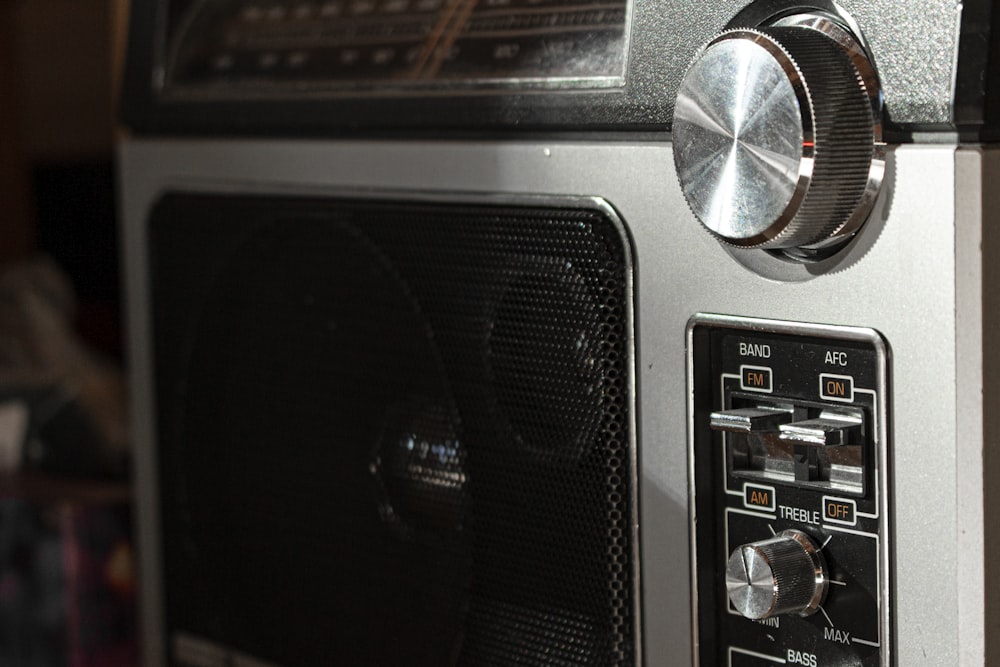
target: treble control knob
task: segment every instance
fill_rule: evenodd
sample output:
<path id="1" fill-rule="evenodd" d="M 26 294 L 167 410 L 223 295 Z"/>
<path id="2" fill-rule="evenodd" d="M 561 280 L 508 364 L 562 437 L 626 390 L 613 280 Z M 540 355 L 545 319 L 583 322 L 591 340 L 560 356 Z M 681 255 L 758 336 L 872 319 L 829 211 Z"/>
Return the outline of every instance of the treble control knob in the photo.
<path id="1" fill-rule="evenodd" d="M 672 129 L 675 165 L 684 196 L 696 217 L 720 241 L 741 248 L 814 250 L 834 245 L 860 228 L 871 209 L 883 175 L 880 112 L 881 98 L 874 70 L 862 49 L 846 30 L 829 21 L 815 19 L 757 28 L 736 28 L 721 33 L 701 50 L 679 87 Z"/>
<path id="2" fill-rule="evenodd" d="M 740 614 L 751 619 L 763 619 L 782 614 L 796 614 L 807 616 L 818 610 L 826 595 L 829 581 L 823 556 L 808 535 L 798 530 L 786 530 L 772 538 L 740 546 L 730 556 L 726 572 L 726 585 L 730 601 Z"/>

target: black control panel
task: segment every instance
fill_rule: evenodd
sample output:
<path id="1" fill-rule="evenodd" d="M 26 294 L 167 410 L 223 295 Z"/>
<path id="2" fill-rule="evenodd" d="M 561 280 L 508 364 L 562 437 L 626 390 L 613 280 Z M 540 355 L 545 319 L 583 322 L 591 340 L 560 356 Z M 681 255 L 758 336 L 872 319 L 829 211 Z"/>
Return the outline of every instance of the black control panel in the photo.
<path id="1" fill-rule="evenodd" d="M 890 665 L 888 485 L 887 346 L 877 333 L 867 329 L 821 326 L 717 316 L 698 316 L 689 328 L 689 355 L 693 385 L 691 410 L 692 506 L 694 533 L 694 593 L 699 665 L 802 665 L 813 667 Z"/>

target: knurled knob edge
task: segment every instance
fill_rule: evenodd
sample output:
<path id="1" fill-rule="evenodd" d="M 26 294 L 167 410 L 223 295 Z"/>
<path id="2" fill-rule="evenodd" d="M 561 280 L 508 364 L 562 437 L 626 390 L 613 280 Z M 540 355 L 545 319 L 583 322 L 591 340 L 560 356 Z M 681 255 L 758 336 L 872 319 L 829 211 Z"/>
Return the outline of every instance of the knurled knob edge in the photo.
<path id="1" fill-rule="evenodd" d="M 803 112 L 808 109 L 811 114 L 814 140 L 811 175 L 805 196 L 794 216 L 775 238 L 760 247 L 809 246 L 836 235 L 845 227 L 864 200 L 875 151 L 874 117 L 864 79 L 841 45 L 819 32 L 807 28 L 777 27 L 766 30 L 784 49 L 803 76 L 808 103 Z"/>
<path id="2" fill-rule="evenodd" d="M 800 104 L 803 141 L 799 183 L 784 212 L 773 221 L 766 232 L 746 240 L 730 238 L 702 224 L 719 242 L 742 249 L 777 249 L 826 245 L 833 238 L 856 231 L 871 210 L 881 180 L 882 168 L 880 125 L 871 100 L 879 94 L 867 87 L 878 82 L 873 72 L 861 73 L 856 64 L 858 55 L 820 31 L 801 27 L 740 28 L 724 30 L 701 49 L 695 61 L 709 48 L 723 40 L 750 37 L 769 52 L 789 75 Z M 695 217 L 699 217 L 696 208 L 684 191 L 685 200 Z"/>

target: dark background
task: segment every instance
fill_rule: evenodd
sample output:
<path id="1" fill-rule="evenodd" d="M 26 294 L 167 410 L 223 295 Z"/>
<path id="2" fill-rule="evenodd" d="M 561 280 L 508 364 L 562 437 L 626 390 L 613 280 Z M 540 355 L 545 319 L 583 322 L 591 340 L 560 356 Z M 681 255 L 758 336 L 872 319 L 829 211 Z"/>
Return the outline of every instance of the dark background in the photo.
<path id="1" fill-rule="evenodd" d="M 126 0 L 0 0 L 0 281 L 11 268 L 50 266 L 33 260 L 48 255 L 70 280 L 77 295 L 71 324 L 89 348 L 88 356 L 116 404 L 121 402 L 120 369 L 123 365 L 114 176 L 118 74 L 122 61 Z M 46 455 L 61 451 L 73 463 L 54 470 L 49 456 L 33 469 L 0 470 L 0 664 L 27 667 L 126 667 L 137 664 L 135 581 L 131 537 L 130 490 L 121 471 L 113 478 L 92 475 L 94 466 L 77 465 L 91 456 L 80 409 L 60 411 L 61 419 L 37 422 L 36 432 L 45 436 Z M 8 363 L 18 359 L 6 335 L 33 324 L 7 289 L 0 305 L 6 311 L 4 345 L 0 347 L 3 406 L 61 390 L 58 385 L 41 385 L 32 394 L 12 380 Z"/>
<path id="2" fill-rule="evenodd" d="M 0 0 L 0 268 L 43 252 L 53 257 L 72 279 L 78 295 L 77 329 L 93 346 L 118 358 L 121 354 L 113 160 L 118 79 L 127 9 L 124 0 Z"/>

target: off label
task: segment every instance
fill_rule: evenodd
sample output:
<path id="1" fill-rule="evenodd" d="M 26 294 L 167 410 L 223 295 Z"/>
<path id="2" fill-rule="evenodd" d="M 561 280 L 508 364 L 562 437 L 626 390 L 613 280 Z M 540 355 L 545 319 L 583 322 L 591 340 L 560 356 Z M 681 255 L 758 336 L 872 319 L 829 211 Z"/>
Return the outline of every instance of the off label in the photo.
<path id="1" fill-rule="evenodd" d="M 823 496 L 822 503 L 823 518 L 827 522 L 852 526 L 856 524 L 856 504 L 854 500 L 827 496 Z"/>

